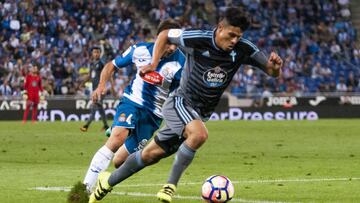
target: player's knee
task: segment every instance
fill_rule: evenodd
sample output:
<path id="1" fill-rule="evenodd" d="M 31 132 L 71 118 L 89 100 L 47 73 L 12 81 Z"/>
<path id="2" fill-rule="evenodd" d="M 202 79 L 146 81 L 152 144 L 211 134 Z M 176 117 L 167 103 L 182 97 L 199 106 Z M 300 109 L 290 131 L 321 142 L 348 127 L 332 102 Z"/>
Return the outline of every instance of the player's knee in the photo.
<path id="1" fill-rule="evenodd" d="M 186 140 L 187 145 L 193 149 L 195 149 L 195 150 L 199 148 L 205 143 L 208 138 L 208 134 L 205 130 L 204 132 L 200 132 L 189 134 Z"/>
<path id="2" fill-rule="evenodd" d="M 107 145 L 113 146 L 115 149 L 115 151 L 123 144 L 128 135 L 128 130 L 124 128 L 114 128 L 112 131 L 110 136 L 108 140 L 107 141 Z"/>
<path id="3" fill-rule="evenodd" d="M 193 141 L 194 139 L 197 143 L 201 144 L 205 142 L 206 142 L 206 141 L 208 138 L 208 133 L 205 131 L 201 131 L 203 132 L 194 133 L 193 136 Z"/>

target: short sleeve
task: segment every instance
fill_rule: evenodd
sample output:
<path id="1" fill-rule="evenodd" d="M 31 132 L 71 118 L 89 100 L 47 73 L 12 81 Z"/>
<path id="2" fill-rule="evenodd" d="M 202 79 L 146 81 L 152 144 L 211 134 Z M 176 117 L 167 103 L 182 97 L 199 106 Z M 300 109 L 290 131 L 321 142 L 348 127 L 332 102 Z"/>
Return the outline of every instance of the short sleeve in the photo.
<path id="1" fill-rule="evenodd" d="M 205 39 L 212 38 L 213 33 L 212 31 L 202 30 L 188 30 L 174 29 L 170 29 L 168 33 L 168 38 L 171 43 L 179 45 L 186 48 L 195 48 L 201 46 L 202 46 L 202 41 Z"/>
<path id="2" fill-rule="evenodd" d="M 131 64 L 132 63 L 133 53 L 135 48 L 134 46 L 130 46 L 129 48 L 120 55 L 119 55 L 112 61 L 113 65 L 117 68 L 120 68 L 125 67 Z"/>

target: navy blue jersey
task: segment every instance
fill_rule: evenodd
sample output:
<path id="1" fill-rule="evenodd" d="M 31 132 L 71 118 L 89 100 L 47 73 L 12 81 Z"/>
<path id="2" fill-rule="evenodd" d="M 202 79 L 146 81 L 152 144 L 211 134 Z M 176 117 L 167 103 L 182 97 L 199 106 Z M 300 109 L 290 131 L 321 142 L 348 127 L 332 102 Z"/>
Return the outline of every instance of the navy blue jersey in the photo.
<path id="1" fill-rule="evenodd" d="M 168 36 L 170 42 L 181 46 L 186 55 L 186 63 L 180 83 L 180 86 L 175 93 L 185 98 L 185 102 L 194 108 L 202 117 L 206 118 L 210 117 L 225 90 L 230 83 L 234 75 L 242 64 L 247 64 L 256 66 L 264 70 L 267 60 L 265 54 L 258 49 L 256 45 L 245 39 L 241 38 L 232 51 L 226 52 L 215 45 L 215 30 L 190 30 L 170 29 Z"/>
<path id="2" fill-rule="evenodd" d="M 93 62 L 90 64 L 90 75 L 92 83 L 92 87 L 94 91 L 96 89 L 98 85 L 100 80 L 100 76 L 101 72 L 104 67 L 104 64 L 102 60 L 98 60 Z"/>

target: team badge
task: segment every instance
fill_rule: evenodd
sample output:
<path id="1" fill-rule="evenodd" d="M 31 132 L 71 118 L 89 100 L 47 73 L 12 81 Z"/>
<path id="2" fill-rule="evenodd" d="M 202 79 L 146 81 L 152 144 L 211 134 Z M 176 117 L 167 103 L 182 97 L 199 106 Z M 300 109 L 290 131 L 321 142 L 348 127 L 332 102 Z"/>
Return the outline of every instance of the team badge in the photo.
<path id="1" fill-rule="evenodd" d="M 118 120 L 120 121 L 118 122 L 125 122 L 126 120 L 126 116 L 123 112 L 122 115 L 121 113 Z"/>
<path id="2" fill-rule="evenodd" d="M 33 87 L 37 87 L 37 81 L 32 81 L 31 86 Z"/>
<path id="3" fill-rule="evenodd" d="M 216 66 L 215 68 L 208 70 L 203 74 L 203 79 L 206 84 L 211 87 L 217 87 L 221 86 L 226 82 L 227 76 L 227 72 L 223 70 L 220 66 Z"/>

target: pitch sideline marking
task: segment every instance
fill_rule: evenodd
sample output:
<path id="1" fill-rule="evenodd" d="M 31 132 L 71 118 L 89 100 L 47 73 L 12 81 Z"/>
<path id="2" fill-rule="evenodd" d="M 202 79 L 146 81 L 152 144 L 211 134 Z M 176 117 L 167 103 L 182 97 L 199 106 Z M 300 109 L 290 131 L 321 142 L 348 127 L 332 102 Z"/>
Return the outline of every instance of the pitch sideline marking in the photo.
<path id="1" fill-rule="evenodd" d="M 252 180 L 234 181 L 230 181 L 234 184 L 253 184 L 260 183 L 258 184 L 267 183 L 271 183 L 290 182 L 322 182 L 341 181 L 360 180 L 360 178 L 356 177 L 352 177 L 354 178 L 325 178 L 305 179 L 276 179 L 270 180 L 272 179 L 266 180 Z M 121 184 L 116 187 L 146 187 L 159 186 L 163 186 L 163 184 L 125 184 L 121 185 Z M 186 182 L 182 183 L 179 183 L 179 185 L 199 185 L 204 183 L 202 182 Z"/>
<path id="2" fill-rule="evenodd" d="M 156 195 L 154 194 L 145 193 L 135 192 L 111 192 L 111 194 L 122 196 L 127 195 L 125 196 L 140 197 L 156 197 Z M 35 188 L 31 188 L 31 190 L 46 191 L 60 191 L 69 192 L 71 188 L 67 187 L 33 187 Z M 242 199 L 237 198 L 230 201 L 234 202 L 238 202 L 255 203 L 288 203 L 290 202 L 271 201 L 256 200 L 252 200 Z M 175 195 L 174 197 L 178 199 L 184 199 L 199 200 L 203 199 L 201 197 L 193 196 L 189 196 Z"/>
<path id="3" fill-rule="evenodd" d="M 299 178 L 293 179 L 278 179 L 258 180 L 252 180 L 234 181 L 230 181 L 234 184 L 255 184 L 260 183 L 258 184 L 267 183 L 272 183 L 291 182 L 325 182 L 344 181 L 349 181 L 353 180 L 357 181 L 360 180 L 360 177 L 350 177 L 348 178 L 323 178 L 303 179 L 297 179 Z M 146 187 L 159 186 L 163 186 L 163 183 L 156 183 L 152 184 L 150 183 L 147 183 L 143 184 L 120 184 L 115 187 L 123 187 L 127 188 L 132 187 Z M 204 183 L 202 182 L 182 182 L 184 183 L 179 183 L 179 185 L 200 185 Z"/>
<path id="4" fill-rule="evenodd" d="M 341 181 L 345 181 L 360 180 L 360 178 L 356 177 L 351 177 L 353 178 L 325 178 L 303 179 L 284 179 L 262 180 L 252 180 L 236 181 L 232 181 L 233 184 L 241 184 L 246 183 L 244 184 L 268 183 L 291 182 L 318 182 Z M 70 191 L 70 187 L 35 187 L 29 189 L 31 190 L 50 191 L 66 191 L 66 192 Z M 139 197 L 155 197 L 155 195 L 153 194 L 129 192 L 113 192 L 113 194 L 120 195 L 125 195 Z M 234 199 L 231 201 L 235 202 L 239 202 L 260 203 L 287 203 L 285 202 L 268 201 L 256 200 Z M 115 187 L 144 187 L 157 186 L 161 186 L 164 184 L 131 184 L 127 185 L 119 185 Z M 177 195 L 176 198 L 181 199 L 201 199 L 200 197 L 192 196 L 183 196 Z M 199 185 L 203 183 L 201 182 L 187 182 L 183 183 L 180 183 L 180 185 Z"/>

